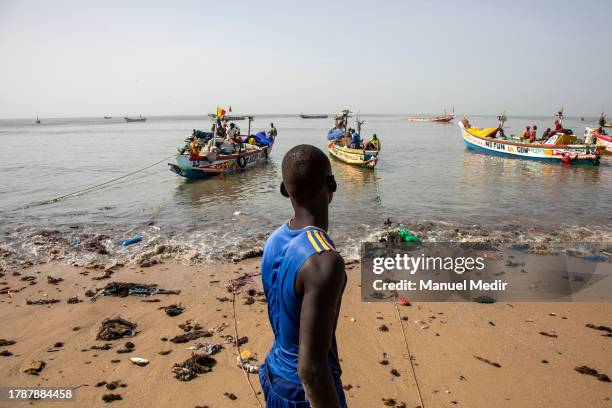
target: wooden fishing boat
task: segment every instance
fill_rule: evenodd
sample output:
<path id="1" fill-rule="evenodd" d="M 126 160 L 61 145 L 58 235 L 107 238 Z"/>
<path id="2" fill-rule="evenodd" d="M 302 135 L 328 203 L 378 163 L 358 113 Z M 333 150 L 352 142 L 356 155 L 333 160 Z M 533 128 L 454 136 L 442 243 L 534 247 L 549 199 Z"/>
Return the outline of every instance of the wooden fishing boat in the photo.
<path id="1" fill-rule="evenodd" d="M 585 131 L 585 135 L 591 134 L 596 140 L 596 145 L 603 149 L 604 149 L 604 154 L 608 155 L 612 155 L 612 135 L 605 135 L 600 133 L 595 129 L 587 127 Z"/>
<path id="2" fill-rule="evenodd" d="M 345 163 L 361 167 L 374 169 L 378 162 L 378 155 L 380 150 L 376 150 L 370 149 L 366 150 L 365 147 L 361 149 L 352 148 L 343 144 L 343 137 L 349 130 L 355 132 L 348 127 L 349 118 L 353 115 L 349 110 L 344 110 L 335 117 L 335 126 L 329 131 L 327 136 L 328 144 L 327 146 L 329 154 L 333 157 Z M 360 140 L 361 128 L 364 122 L 357 117 L 355 119 L 357 130 L 355 134 Z"/>
<path id="3" fill-rule="evenodd" d="M 329 116 L 325 114 L 300 114 L 300 117 L 303 119 L 319 119 L 326 118 Z"/>
<path id="4" fill-rule="evenodd" d="M 108 116 L 104 116 L 104 119 L 110 119 L 113 117 Z"/>
<path id="5" fill-rule="evenodd" d="M 208 154 L 204 156 L 194 155 L 187 153 L 180 154 L 176 156 L 176 163 L 168 163 L 170 170 L 179 175 L 191 179 L 204 179 L 221 174 L 225 174 L 234 173 L 250 169 L 259 164 L 267 161 L 272 150 L 273 144 L 262 148 L 245 144 L 247 150 L 231 153 L 229 149 L 225 150 L 226 153 Z"/>
<path id="6" fill-rule="evenodd" d="M 377 156 L 379 152 L 378 150 L 373 150 L 353 149 L 341 146 L 337 141 L 332 140 L 328 144 L 328 151 L 333 157 L 345 163 L 367 168 L 375 168 L 378 162 Z"/>
<path id="7" fill-rule="evenodd" d="M 223 118 L 224 119 L 228 121 L 240 121 L 245 120 L 250 117 L 253 118 L 253 116 L 239 115 L 224 115 Z M 215 119 L 217 115 L 213 114 L 209 114 L 209 116 L 211 119 Z"/>
<path id="8" fill-rule="evenodd" d="M 196 131 L 192 138 L 186 141 L 190 142 L 195 137 L 204 142 L 208 140 L 208 144 L 215 147 L 211 148 L 209 152 L 199 151 L 195 154 L 186 147 L 180 150 L 176 158 L 176 163 L 168 163 L 170 170 L 179 175 L 191 179 L 206 179 L 221 174 L 228 174 L 235 173 L 250 169 L 261 163 L 267 162 L 275 140 L 275 136 L 268 136 L 264 130 L 253 135 L 257 145 L 246 144 L 246 137 L 242 137 L 243 143 L 240 147 L 230 144 L 217 136 L 217 130 L 221 125 L 221 117 L 215 119 L 211 133 Z M 252 117 L 249 117 L 249 126 L 246 134 L 250 134 Z"/>
<path id="9" fill-rule="evenodd" d="M 140 116 L 138 117 L 124 117 L 124 120 L 127 122 L 145 122 L 147 118 Z"/>
<path id="10" fill-rule="evenodd" d="M 408 119 L 411 122 L 434 122 L 447 123 L 453 120 L 456 116 L 453 109 L 453 113 L 447 114 L 446 112 L 442 115 L 441 115 L 434 117 L 412 117 Z"/>
<path id="11" fill-rule="evenodd" d="M 562 163 L 566 154 L 571 159 L 571 163 L 583 163 L 598 164 L 601 154 L 600 149 L 594 145 L 577 144 L 577 136 L 566 134 L 558 134 L 541 143 L 528 143 L 512 140 L 497 138 L 498 128 L 488 128 L 482 129 L 474 127 L 466 128 L 461 121 L 459 125 L 465 145 L 470 149 L 484 153 L 516 158 Z"/>

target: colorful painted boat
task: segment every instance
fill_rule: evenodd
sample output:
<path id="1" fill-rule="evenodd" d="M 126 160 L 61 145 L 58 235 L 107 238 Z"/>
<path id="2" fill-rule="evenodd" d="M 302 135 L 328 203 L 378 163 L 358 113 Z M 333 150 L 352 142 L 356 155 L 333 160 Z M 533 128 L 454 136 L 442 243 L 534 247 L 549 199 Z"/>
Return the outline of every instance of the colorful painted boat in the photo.
<path id="1" fill-rule="evenodd" d="M 574 144 L 577 140 L 576 136 L 564 134 L 555 135 L 543 143 L 526 143 L 518 141 L 496 138 L 497 128 L 465 128 L 464 124 L 460 122 L 459 125 L 465 145 L 470 149 L 489 154 L 499 155 L 509 157 L 562 163 L 564 156 L 569 154 L 572 163 L 583 163 L 598 164 L 601 153 L 600 149 L 596 145 Z"/>
<path id="2" fill-rule="evenodd" d="M 209 154 L 206 156 L 195 156 L 188 153 L 180 154 L 176 156 L 176 164 L 172 163 L 168 163 L 170 170 L 179 175 L 191 179 L 204 179 L 221 174 L 230 174 L 250 169 L 261 163 L 267 162 L 272 149 L 272 145 L 264 147 L 240 152 L 232 154 Z"/>
<path id="3" fill-rule="evenodd" d="M 250 117 L 248 116 L 242 115 L 224 115 L 223 118 L 224 120 L 231 121 L 240 121 L 245 120 Z M 217 115 L 213 114 L 209 114 L 209 116 L 211 119 L 215 119 Z M 254 116 L 250 116 L 252 118 L 254 118 Z"/>
<path id="4" fill-rule="evenodd" d="M 330 141 L 328 144 L 328 151 L 333 157 L 345 163 L 367 168 L 375 168 L 378 162 L 377 156 L 379 152 L 378 150 L 373 150 L 353 149 L 341 146 L 335 141 Z"/>
<path id="5" fill-rule="evenodd" d="M 605 135 L 600 133 L 595 129 L 587 127 L 585 131 L 585 136 L 591 134 L 596 140 L 596 145 L 605 150 L 603 154 L 612 155 L 612 135 Z"/>
<path id="6" fill-rule="evenodd" d="M 434 117 L 414 117 L 407 119 L 411 122 L 434 122 L 447 123 L 453 120 L 456 116 L 454 112 L 450 114 L 444 113 L 446 114 L 442 115 Z"/>

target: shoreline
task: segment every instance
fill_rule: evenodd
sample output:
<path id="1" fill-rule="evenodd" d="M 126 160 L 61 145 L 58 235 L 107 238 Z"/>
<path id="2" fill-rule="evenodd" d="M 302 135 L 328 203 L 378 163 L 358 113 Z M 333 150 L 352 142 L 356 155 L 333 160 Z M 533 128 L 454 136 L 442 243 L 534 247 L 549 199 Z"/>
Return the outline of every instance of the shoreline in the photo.
<path id="1" fill-rule="evenodd" d="M 0 295 L 0 317 L 4 323 L 0 338 L 17 341 L 14 345 L 0 347 L 13 355 L 0 357 L 0 370 L 6 374 L 3 386 L 81 386 L 76 392 L 79 406 L 107 406 L 101 396 L 111 393 L 121 394 L 122 400 L 112 402 L 112 406 L 144 407 L 159 404 L 190 407 L 253 407 L 257 404 L 236 361 L 235 348 L 219 336 L 234 334 L 231 295 L 224 286 L 228 281 L 244 274 L 258 272 L 260 257 L 229 264 L 185 265 L 171 259 L 144 268 L 134 264 L 113 266 L 108 273 L 102 268 L 89 268 L 47 263 L 4 270 L 3 285 L 23 291 Z M 575 371 L 575 367 L 588 366 L 608 375 L 612 374 L 610 339 L 585 324 L 611 326 L 612 305 L 608 303 L 542 303 L 500 302 L 490 305 L 474 303 L 416 303 L 396 309 L 393 303 L 361 303 L 359 262 L 349 261 L 347 265 L 348 281 L 339 318 L 337 335 L 347 399 L 350 407 L 382 406 L 386 398 L 414 407 L 420 404 L 403 337 L 402 326 L 408 342 L 425 406 L 510 407 L 531 407 L 544 401 L 546 406 L 569 407 L 581 406 L 608 407 L 612 393 L 611 385 Z M 261 288 L 259 277 L 255 277 L 252 286 L 256 294 L 249 301 L 245 285 L 235 302 L 239 336 L 248 336 L 248 342 L 240 348 L 257 354 L 259 364 L 263 361 L 272 341 L 265 304 L 257 293 Z M 221 343 L 225 348 L 213 356 L 217 362 L 211 371 L 186 382 L 176 380 L 171 372 L 173 364 L 187 359 L 192 353 L 186 348 L 196 341 Z M 154 304 L 136 296 L 120 297 L 104 296 L 92 304 L 84 293 L 111 282 L 154 283 L 165 289 L 180 289 L 180 295 L 156 295 L 146 299 L 160 299 Z M 136 336 L 112 341 L 96 341 L 96 334 L 103 320 L 118 315 L 138 325 Z M 180 344 L 159 340 L 184 333 L 178 326 L 190 319 L 208 329 L 228 325 L 223 331 L 212 336 Z M 47 364 L 37 377 L 20 372 L 22 365 L 31 360 L 42 360 Z M 178 303 L 186 308 L 182 314 L 171 317 L 158 308 Z M 102 381 L 118 381 L 128 386 L 110 391 L 105 386 L 95 387 Z M 26 300 L 57 299 L 58 303 L 47 305 L 27 305 Z M 129 362 L 130 357 L 144 357 L 151 362 L 142 368 Z M 34 406 L 73 406 L 71 402 L 39 402 Z M 127 353 L 116 353 L 128 341 L 135 343 L 134 351 Z M 91 350 L 92 345 L 112 344 L 108 350 Z M 255 391 L 260 392 L 258 377 L 250 374 Z M 57 284 L 49 283 L 47 276 L 64 279 Z M 74 296 L 83 302 L 68 304 L 67 299 Z M 225 393 L 233 394 L 238 398 L 231 401 Z M 170 350 L 166 356 L 157 353 Z"/>

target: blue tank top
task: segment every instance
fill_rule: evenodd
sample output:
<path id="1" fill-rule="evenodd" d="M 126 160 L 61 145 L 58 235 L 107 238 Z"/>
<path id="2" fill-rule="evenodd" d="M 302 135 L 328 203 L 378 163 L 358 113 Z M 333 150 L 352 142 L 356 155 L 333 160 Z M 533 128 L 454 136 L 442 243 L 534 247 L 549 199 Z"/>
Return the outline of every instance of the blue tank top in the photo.
<path id="1" fill-rule="evenodd" d="M 261 272 L 263 286 L 268 305 L 268 317 L 274 333 L 274 342 L 266 360 L 266 364 L 269 370 L 274 376 L 278 376 L 297 384 L 302 384 L 297 372 L 299 341 L 299 334 L 302 298 L 297 295 L 295 289 L 295 284 L 298 273 L 305 262 L 310 256 L 327 251 L 336 251 L 335 246 L 324 230 L 314 227 L 307 227 L 303 229 L 290 229 L 287 222 L 273 232 L 266 242 L 263 254 Z M 335 332 L 328 355 L 329 367 L 334 378 L 339 378 L 341 373 L 338 357 Z"/>

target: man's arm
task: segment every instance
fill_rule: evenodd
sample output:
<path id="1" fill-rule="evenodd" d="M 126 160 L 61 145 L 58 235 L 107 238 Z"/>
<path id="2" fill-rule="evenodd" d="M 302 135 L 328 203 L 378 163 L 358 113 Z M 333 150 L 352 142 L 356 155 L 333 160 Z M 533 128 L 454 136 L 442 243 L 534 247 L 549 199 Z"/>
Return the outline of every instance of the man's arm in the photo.
<path id="1" fill-rule="evenodd" d="M 313 408 L 341 408 L 328 362 L 328 353 L 331 347 L 332 339 L 335 328 L 336 313 L 345 281 L 344 263 L 342 257 L 336 252 L 330 251 L 309 257 L 301 269 L 296 284 L 298 292 L 303 294 L 301 312 L 298 364 L 298 373 L 304 387 L 306 395 Z"/>

